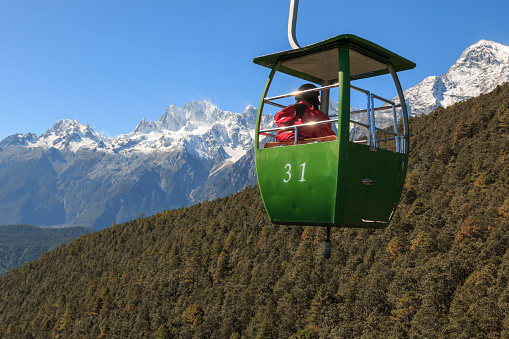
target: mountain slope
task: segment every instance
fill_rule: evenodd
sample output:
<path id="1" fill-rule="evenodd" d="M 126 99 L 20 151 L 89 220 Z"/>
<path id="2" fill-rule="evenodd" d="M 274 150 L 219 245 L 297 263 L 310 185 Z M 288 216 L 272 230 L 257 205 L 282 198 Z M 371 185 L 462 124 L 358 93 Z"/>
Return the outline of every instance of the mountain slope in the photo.
<path id="1" fill-rule="evenodd" d="M 228 197 L 135 220 L 84 236 L 1 278 L 0 338 L 38 337 L 184 338 L 195 337 L 220 338 L 328 338 L 332 337 L 385 338 L 389 337 L 470 338 L 505 337 L 509 335 L 509 239 L 507 235 L 509 228 L 509 83 L 488 94 L 412 119 L 411 154 L 408 176 L 400 204 L 391 224 L 386 230 L 334 229 L 332 233 L 332 256 L 328 261 L 321 256 L 324 228 L 275 226 L 268 221 L 256 186 Z"/>
<path id="2" fill-rule="evenodd" d="M 467 48 L 453 66 L 444 74 L 440 76 L 429 76 L 420 83 L 404 92 L 405 99 L 409 107 L 410 114 L 418 115 L 430 113 L 440 106 L 447 107 L 457 102 L 490 92 L 497 86 L 509 80 L 509 47 L 492 41 L 482 40 Z"/>
<path id="3" fill-rule="evenodd" d="M 86 233 L 91 233 L 90 229 L 80 227 L 64 228 L 51 228 L 43 229 L 39 227 L 31 225 L 8 225 L 4 226 L 0 226 L 0 276 L 2 276 L 10 270 L 21 266 L 36 259 L 45 253 L 73 240 Z"/>
<path id="4" fill-rule="evenodd" d="M 100 229 L 135 218 L 143 214 L 150 215 L 169 208 L 176 208 L 234 193 L 250 184 L 256 183 L 256 177 L 252 168 L 252 157 L 249 153 L 253 146 L 252 130 L 255 118 L 255 108 L 249 107 L 241 114 L 223 111 L 207 102 L 190 102 L 183 109 L 171 105 L 157 122 L 150 122 L 144 118 L 132 133 L 112 138 L 102 137 L 88 126 L 71 120 L 58 120 L 51 129 L 39 137 L 32 134 L 10 136 L 0 143 L 0 200 L 0 224 L 19 223 L 29 223 L 44 226 L 64 225 L 69 226 L 84 226 Z M 243 172 L 230 172 L 244 167 Z"/>

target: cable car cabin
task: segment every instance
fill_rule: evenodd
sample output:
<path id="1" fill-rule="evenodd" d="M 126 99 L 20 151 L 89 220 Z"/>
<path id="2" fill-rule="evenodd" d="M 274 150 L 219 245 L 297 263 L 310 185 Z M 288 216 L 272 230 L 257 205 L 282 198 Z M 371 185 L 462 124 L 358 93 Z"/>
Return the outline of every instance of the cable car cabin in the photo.
<path id="1" fill-rule="evenodd" d="M 258 182 L 262 198 L 270 220 L 277 224 L 304 225 L 335 227 L 353 227 L 382 228 L 387 226 L 399 201 L 407 170 L 408 156 L 408 127 L 407 112 L 402 90 L 396 72 L 414 68 L 415 64 L 371 42 L 352 35 L 340 35 L 309 46 L 255 58 L 253 62 L 271 69 L 259 106 L 255 139 L 255 157 Z M 281 128 L 261 128 L 264 105 L 268 104 L 279 107 L 286 107 L 276 102 L 280 99 L 293 97 L 295 93 L 267 97 L 268 90 L 277 71 L 299 79 L 316 84 L 321 92 L 321 110 L 327 114 L 331 89 L 338 92 L 338 104 L 337 115 L 329 114 L 332 123 L 337 123 L 337 136 L 302 140 L 278 142 L 273 139 Z M 361 88 L 351 85 L 353 81 L 383 75 L 393 78 L 400 105 Z M 376 126 L 375 112 L 390 112 L 394 126 L 393 130 Z M 351 111 L 351 91 L 365 95 L 367 108 Z M 363 137 L 358 140 L 350 140 L 351 126 L 364 130 Z M 283 128 L 293 128 L 297 137 L 300 128 L 308 124 Z M 350 116 L 365 117 L 355 120 Z M 381 102 L 381 107 L 375 107 L 375 103 Z M 401 111 L 402 119 L 396 113 Z M 398 122 L 403 125 L 398 130 Z"/>

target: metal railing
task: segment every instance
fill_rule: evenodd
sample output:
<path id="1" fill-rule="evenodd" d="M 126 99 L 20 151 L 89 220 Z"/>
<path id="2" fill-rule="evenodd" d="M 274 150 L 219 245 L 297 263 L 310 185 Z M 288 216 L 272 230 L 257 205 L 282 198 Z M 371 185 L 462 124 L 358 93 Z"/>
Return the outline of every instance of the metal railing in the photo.
<path id="1" fill-rule="evenodd" d="M 302 127 L 317 125 L 325 124 L 329 124 L 333 123 L 338 122 L 338 119 L 330 119 L 332 120 L 327 120 L 308 123 L 277 128 L 262 130 L 259 131 L 259 133 L 263 133 L 265 135 L 273 137 L 276 137 L 276 135 L 269 134 L 269 132 L 280 131 L 285 131 L 289 130 L 294 129 L 295 136 L 295 140 L 294 144 L 297 145 L 298 143 L 298 129 Z"/>
<path id="2" fill-rule="evenodd" d="M 367 113 L 367 124 L 362 122 L 350 119 L 350 123 L 367 128 L 367 140 L 357 140 L 352 142 L 357 143 L 365 143 L 371 147 L 374 152 L 378 147 L 378 142 L 395 140 L 396 152 L 403 152 L 404 146 L 405 135 L 401 135 L 398 130 L 398 121 L 396 108 L 402 107 L 401 105 L 358 87 L 350 85 L 350 88 L 366 94 L 367 102 L 367 108 L 359 110 L 351 111 L 350 114 Z M 298 142 L 298 129 L 303 127 L 324 124 L 330 124 L 338 122 L 338 118 L 329 120 L 282 127 L 260 130 L 259 133 L 275 138 L 276 134 L 270 134 L 270 132 L 275 132 L 293 129 L 295 134 L 295 146 Z M 394 131 L 390 131 L 382 128 L 376 127 L 375 116 L 375 111 L 391 110 L 392 110 L 394 121 Z M 299 91 L 267 98 L 264 98 L 263 102 L 281 108 L 287 107 L 272 101 L 275 100 L 292 97 L 300 93 L 319 91 L 338 87 L 339 83 L 334 84 L 303 91 Z M 389 105 L 375 107 L 374 102 L 375 98 Z M 377 132 L 382 132 L 393 136 L 384 138 L 377 138 Z M 337 114 L 328 117 L 337 117 Z"/>

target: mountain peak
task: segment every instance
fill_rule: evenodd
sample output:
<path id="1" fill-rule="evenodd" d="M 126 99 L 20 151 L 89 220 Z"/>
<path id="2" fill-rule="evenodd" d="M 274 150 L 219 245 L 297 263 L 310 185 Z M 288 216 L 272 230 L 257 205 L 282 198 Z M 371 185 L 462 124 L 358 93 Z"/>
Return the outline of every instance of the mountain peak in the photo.
<path id="1" fill-rule="evenodd" d="M 84 134 L 87 133 L 94 132 L 88 124 L 82 125 L 76 120 L 66 119 L 62 119 L 55 122 L 51 129 L 45 132 L 43 136 L 47 136 L 51 134 L 60 136 L 65 135 L 72 133 L 76 133 L 80 132 Z"/>
<path id="2" fill-rule="evenodd" d="M 458 102 L 490 92 L 497 86 L 509 80 L 509 47 L 493 41 L 485 40 L 480 40 L 463 51 L 460 57 L 447 73 L 437 76 L 428 77 L 420 83 L 405 91 L 405 100 L 412 114 L 418 115 L 432 113 L 438 106 L 447 107 Z"/>
<path id="3" fill-rule="evenodd" d="M 459 59 L 452 68 L 465 67 L 483 67 L 491 65 L 497 66 L 503 63 L 507 63 L 509 55 L 509 47 L 493 41 L 485 40 L 481 40 L 464 50 Z"/>
<path id="4" fill-rule="evenodd" d="M 243 114 L 245 117 L 246 121 L 249 126 L 249 128 L 255 128 L 256 121 L 257 117 L 257 109 L 254 107 L 250 105 L 246 107 L 243 113 Z"/>
<path id="5" fill-rule="evenodd" d="M 99 144 L 105 139 L 96 132 L 87 124 L 82 124 L 75 120 L 67 119 L 61 119 L 54 123 L 51 129 L 47 131 L 39 138 L 38 143 L 46 144 L 60 148 L 64 148 L 68 147 L 72 144 L 74 144 L 74 148 L 79 148 L 84 145 Z"/>
<path id="6" fill-rule="evenodd" d="M 13 145 L 25 146 L 30 142 L 34 142 L 38 139 L 37 138 L 36 134 L 30 132 L 26 134 L 18 133 L 16 133 L 7 137 L 3 140 L 0 142 L 0 146 L 15 146 Z"/>
<path id="7" fill-rule="evenodd" d="M 218 109 L 216 106 L 209 102 L 204 100 L 199 101 L 192 101 L 187 104 L 183 107 L 185 114 L 186 119 L 191 122 L 208 122 L 214 123 L 221 114 L 226 112 Z"/>
<path id="8" fill-rule="evenodd" d="M 134 130 L 133 133 L 144 133 L 149 132 L 154 130 L 158 130 L 158 126 L 157 123 L 153 122 L 150 122 L 144 117 L 137 126 Z"/>
<path id="9" fill-rule="evenodd" d="M 171 131 L 177 131 L 181 129 L 186 123 L 186 119 L 185 115 L 182 110 L 178 108 L 174 105 L 170 105 L 159 119 L 158 123 L 162 128 L 167 129 Z"/>

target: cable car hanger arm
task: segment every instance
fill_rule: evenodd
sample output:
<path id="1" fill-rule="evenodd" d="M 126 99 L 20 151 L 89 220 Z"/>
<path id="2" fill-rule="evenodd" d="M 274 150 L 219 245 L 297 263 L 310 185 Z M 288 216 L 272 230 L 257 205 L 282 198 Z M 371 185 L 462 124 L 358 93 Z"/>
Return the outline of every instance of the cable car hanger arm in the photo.
<path id="1" fill-rule="evenodd" d="M 291 0 L 290 5 L 290 9 L 288 23 L 288 37 L 290 44 L 291 45 L 293 49 L 297 49 L 301 48 L 297 41 L 296 34 L 296 26 L 299 0 Z"/>

